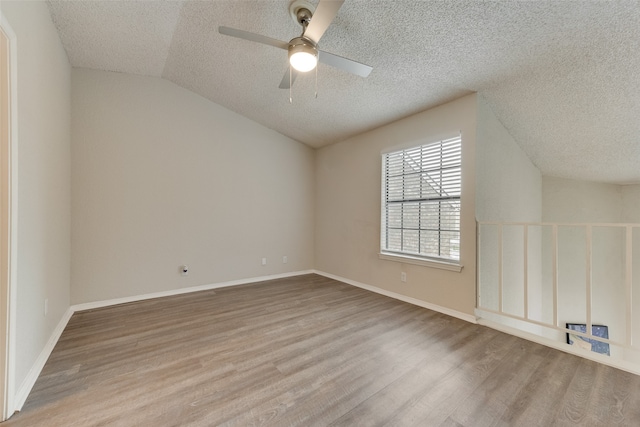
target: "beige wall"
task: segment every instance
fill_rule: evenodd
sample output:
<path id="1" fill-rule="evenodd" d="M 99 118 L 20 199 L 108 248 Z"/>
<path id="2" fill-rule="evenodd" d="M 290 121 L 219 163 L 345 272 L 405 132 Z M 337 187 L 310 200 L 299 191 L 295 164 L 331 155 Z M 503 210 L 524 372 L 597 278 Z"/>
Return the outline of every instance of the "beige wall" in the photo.
<path id="1" fill-rule="evenodd" d="M 17 36 L 18 77 L 18 195 L 17 312 L 15 386 L 20 389 L 36 360 L 69 306 L 70 260 L 70 66 L 51 19 L 45 2 L 3 2 L 0 7 Z M 48 299 L 48 315 L 44 315 L 44 299 Z"/>
<path id="2" fill-rule="evenodd" d="M 640 223 L 640 183 L 635 185 L 627 185 L 621 186 L 622 204 L 622 216 L 621 221 L 623 222 Z"/>
<path id="3" fill-rule="evenodd" d="M 470 95 L 463 98 L 318 150 L 316 164 L 316 239 L 315 264 L 317 270 L 414 298 L 467 314 L 473 314 L 475 303 L 475 183 L 476 95 Z M 380 239 L 381 177 L 381 151 L 395 146 L 414 142 L 418 144 L 433 141 L 456 132 L 463 134 L 463 165 L 461 211 L 461 262 L 464 266 L 461 273 L 379 259 Z M 407 283 L 402 283 L 399 277 L 402 271 L 407 272 Z"/>
<path id="4" fill-rule="evenodd" d="M 573 180 L 561 178 L 545 176 L 543 180 L 543 221 L 556 222 L 609 222 L 613 223 L 620 222 L 622 215 L 622 186 L 612 184 Z"/>
<path id="5" fill-rule="evenodd" d="M 171 83 L 161 79 L 75 68 L 72 74 L 72 303 L 99 301 L 247 278 L 313 269 L 314 177 L 314 150 L 270 130 Z M 180 277 L 179 268 L 183 264 L 190 266 L 189 276 Z M 260 265 L 262 257 L 267 258 L 267 266 Z M 282 256 L 288 256 L 288 263 L 282 263 Z"/>

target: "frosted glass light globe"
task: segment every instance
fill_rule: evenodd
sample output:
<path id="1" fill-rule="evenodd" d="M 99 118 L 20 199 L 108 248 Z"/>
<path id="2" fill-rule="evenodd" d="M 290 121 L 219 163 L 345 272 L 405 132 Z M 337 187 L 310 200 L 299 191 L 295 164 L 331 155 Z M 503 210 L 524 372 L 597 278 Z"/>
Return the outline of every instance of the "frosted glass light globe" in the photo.
<path id="1" fill-rule="evenodd" d="M 307 72 L 314 69 L 317 64 L 317 56 L 305 51 L 299 51 L 292 54 L 289 59 L 291 66 L 298 71 L 303 72 Z"/>

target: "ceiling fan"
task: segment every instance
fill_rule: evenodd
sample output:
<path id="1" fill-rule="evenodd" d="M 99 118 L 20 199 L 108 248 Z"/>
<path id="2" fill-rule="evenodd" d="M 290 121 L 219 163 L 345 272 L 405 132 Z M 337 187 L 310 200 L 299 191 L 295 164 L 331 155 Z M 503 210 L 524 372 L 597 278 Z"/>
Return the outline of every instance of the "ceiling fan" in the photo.
<path id="1" fill-rule="evenodd" d="M 317 61 L 365 78 L 371 73 L 373 67 L 318 49 L 318 43 L 325 32 L 335 17 L 344 0 L 320 0 L 316 8 L 306 0 L 294 0 L 290 5 L 289 10 L 292 17 L 303 29 L 301 36 L 292 39 L 286 42 L 246 31 L 223 26 L 219 26 L 219 33 L 226 35 L 272 46 L 288 51 L 290 68 L 284 75 L 279 87 L 283 89 L 290 89 L 298 73 L 310 71 L 316 67 Z"/>

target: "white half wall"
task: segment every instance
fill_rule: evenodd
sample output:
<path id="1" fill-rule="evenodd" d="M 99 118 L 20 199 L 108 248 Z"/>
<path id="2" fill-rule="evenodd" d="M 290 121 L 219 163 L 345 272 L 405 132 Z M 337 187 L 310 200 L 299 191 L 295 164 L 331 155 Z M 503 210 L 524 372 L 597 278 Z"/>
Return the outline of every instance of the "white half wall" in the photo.
<path id="1" fill-rule="evenodd" d="M 601 227 L 592 228 L 592 273 L 591 277 L 592 295 L 592 323 L 608 325 L 609 329 L 609 337 L 616 342 L 626 342 L 626 319 L 625 315 L 626 301 L 625 276 L 625 229 L 618 227 Z M 543 177 L 543 220 L 549 222 L 572 223 L 621 223 L 624 217 L 623 186 L 612 184 L 572 180 L 554 177 Z M 567 323 L 586 323 L 587 297 L 585 291 L 587 280 L 586 272 L 587 256 L 585 243 L 587 238 L 586 230 L 580 227 L 560 226 L 558 230 L 558 318 L 560 327 Z M 543 272 L 546 281 L 551 282 L 551 265 L 546 262 Z M 620 358 L 624 357 L 620 349 L 612 346 L 610 355 Z M 630 191 L 628 204 L 631 205 L 632 194 Z M 558 339 L 564 339 L 564 334 L 558 333 Z M 551 255 L 545 255 L 549 260 Z"/>
<path id="2" fill-rule="evenodd" d="M 1 10 L 16 34 L 17 41 L 18 159 L 18 167 L 17 270 L 16 342 L 14 351 L 16 356 L 14 391 L 29 390 L 40 369 L 34 368 L 59 324 L 64 318 L 70 305 L 70 66 L 45 2 L 11 2 L 3 1 L 0 5 Z M 49 301 L 45 316 L 45 299 Z"/>
<path id="3" fill-rule="evenodd" d="M 465 97 L 318 150 L 316 159 L 316 246 L 315 269 L 336 276 L 470 315 L 474 314 L 476 261 L 475 256 L 475 155 L 476 133 L 476 94 Z M 380 259 L 381 151 L 400 145 L 434 142 L 458 132 L 462 133 L 461 257 L 464 267 L 460 273 L 440 269 Z M 401 272 L 407 272 L 407 283 L 400 282 Z"/>
<path id="4" fill-rule="evenodd" d="M 314 150 L 234 113 L 163 79 L 75 68 L 72 73 L 72 303 L 77 304 L 142 295 L 208 284 L 312 269 L 314 237 Z M 185 263 L 189 268 L 189 276 L 180 276 L 179 267 Z"/>
<path id="5" fill-rule="evenodd" d="M 635 327 L 632 338 L 634 343 L 640 343 L 640 327 L 634 325 L 640 325 L 640 228 L 635 228 L 633 232 L 632 243 L 634 249 L 632 252 L 632 308 L 632 323 Z M 625 185 L 621 187 L 622 195 L 622 222 L 631 223 L 640 223 L 640 184 L 633 185 Z M 625 356 L 626 360 L 634 360 L 640 365 L 640 351 L 632 352 L 628 350 Z"/>

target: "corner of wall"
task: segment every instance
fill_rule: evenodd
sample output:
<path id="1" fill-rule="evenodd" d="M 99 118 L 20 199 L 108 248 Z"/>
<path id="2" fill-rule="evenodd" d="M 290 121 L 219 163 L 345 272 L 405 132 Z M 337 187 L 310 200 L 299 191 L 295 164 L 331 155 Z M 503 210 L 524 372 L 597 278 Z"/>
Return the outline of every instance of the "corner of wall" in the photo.
<path id="1" fill-rule="evenodd" d="M 14 400 L 15 411 L 20 411 L 37 380 L 54 348 L 62 334 L 73 314 L 73 310 L 70 306 L 62 317 L 53 331 L 47 342 L 26 376 L 18 388 Z"/>
<path id="2" fill-rule="evenodd" d="M 11 308 L 16 320 L 12 334 L 16 338 L 10 352 L 15 364 L 10 367 L 12 380 L 9 388 L 13 404 L 26 397 L 25 392 L 29 390 L 57 338 L 66 323 L 70 305 L 70 95 L 70 79 L 71 67 L 50 15 L 46 2 L 2 2 L 2 12 L 13 29 L 16 37 L 15 49 L 17 60 L 17 94 L 19 101 L 16 108 L 18 137 L 20 154 L 16 162 L 19 185 L 17 189 L 17 248 L 15 252 L 18 289 L 15 301 Z M 43 315 L 43 304 L 46 300 L 48 312 Z"/>
<path id="3" fill-rule="evenodd" d="M 542 174 L 501 121 L 494 113 L 489 105 L 482 97 L 478 96 L 478 112 L 476 158 L 476 218 L 480 221 L 516 221 L 539 222 L 542 218 Z"/>

